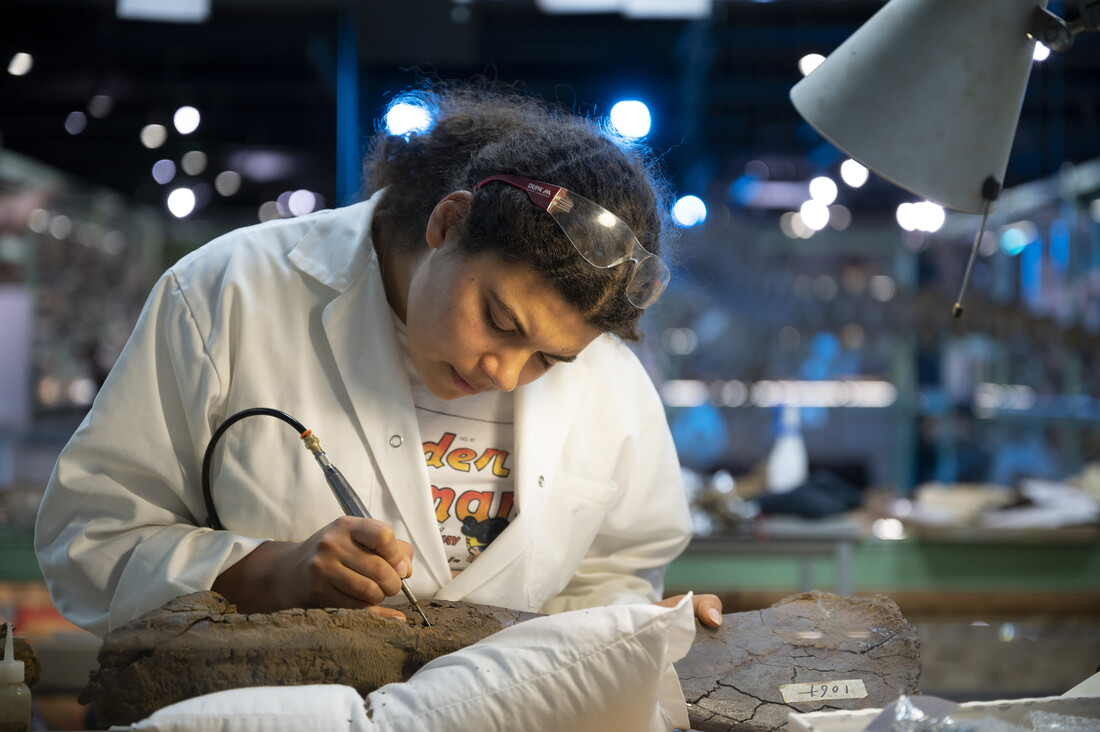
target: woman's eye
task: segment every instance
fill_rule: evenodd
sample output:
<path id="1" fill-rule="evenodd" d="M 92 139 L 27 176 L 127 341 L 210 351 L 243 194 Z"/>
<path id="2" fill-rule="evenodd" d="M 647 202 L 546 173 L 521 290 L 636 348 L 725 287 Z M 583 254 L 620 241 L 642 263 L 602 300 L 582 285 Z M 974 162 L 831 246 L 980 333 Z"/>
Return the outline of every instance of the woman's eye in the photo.
<path id="1" fill-rule="evenodd" d="M 491 308 L 486 308 L 484 319 L 487 326 L 493 331 L 500 333 L 510 333 L 514 331 L 507 327 L 502 327 L 494 317 Z"/>

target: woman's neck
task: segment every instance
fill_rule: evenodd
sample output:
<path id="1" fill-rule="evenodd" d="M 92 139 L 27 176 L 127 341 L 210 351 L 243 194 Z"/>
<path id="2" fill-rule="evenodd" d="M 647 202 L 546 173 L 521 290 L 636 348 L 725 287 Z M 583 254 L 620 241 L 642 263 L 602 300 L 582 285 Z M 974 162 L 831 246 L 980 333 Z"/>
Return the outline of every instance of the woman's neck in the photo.
<path id="1" fill-rule="evenodd" d="M 389 305 L 403 323 L 406 319 L 408 294 L 412 277 L 417 261 L 416 247 L 402 241 L 397 231 L 376 218 L 372 225 L 372 242 L 379 261 L 385 294 Z"/>

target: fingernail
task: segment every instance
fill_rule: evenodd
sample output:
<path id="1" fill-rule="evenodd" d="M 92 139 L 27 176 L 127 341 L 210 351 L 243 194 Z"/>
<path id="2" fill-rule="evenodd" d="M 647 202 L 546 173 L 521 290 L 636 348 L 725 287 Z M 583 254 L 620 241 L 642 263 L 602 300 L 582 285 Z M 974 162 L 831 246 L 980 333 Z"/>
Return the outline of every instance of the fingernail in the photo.
<path id="1" fill-rule="evenodd" d="M 722 617 L 720 613 L 717 609 L 712 608 L 708 612 L 708 616 L 712 622 L 716 625 L 720 625 L 722 621 Z"/>
<path id="2" fill-rule="evenodd" d="M 401 561 L 397 566 L 395 570 L 401 578 L 406 578 L 408 575 L 408 566 L 405 561 Z"/>

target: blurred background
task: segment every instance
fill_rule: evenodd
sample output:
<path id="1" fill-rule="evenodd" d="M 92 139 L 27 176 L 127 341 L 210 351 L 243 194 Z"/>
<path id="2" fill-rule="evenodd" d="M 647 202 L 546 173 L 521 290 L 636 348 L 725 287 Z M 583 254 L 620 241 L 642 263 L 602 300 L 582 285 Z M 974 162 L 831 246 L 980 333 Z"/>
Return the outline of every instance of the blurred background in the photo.
<path id="1" fill-rule="evenodd" d="M 54 462 L 120 352 L 156 277 L 181 256 L 228 229 L 357 201 L 363 139 L 382 124 L 402 133 L 417 121 L 387 112 L 398 93 L 425 79 L 488 76 L 613 124 L 652 147 L 675 188 L 680 235 L 670 290 L 645 316 L 646 339 L 636 349 L 662 394 L 685 472 L 699 537 L 669 571 L 669 590 L 717 591 L 731 611 L 751 609 L 809 588 L 891 596 L 922 634 L 925 691 L 961 700 L 1060 693 L 1097 670 L 1100 646 L 1100 34 L 1082 34 L 1065 53 L 1036 53 L 1000 201 L 982 238 L 962 319 L 951 312 L 978 227 L 978 217 L 948 212 L 870 174 L 803 123 L 789 101 L 789 89 L 883 5 L 873 0 L 432 0 L 400 3 L 362 0 L 5 0 L 0 31 L 0 488 L 0 617 L 14 619 L 44 657 L 42 728 L 75 728 L 84 721 L 71 693 L 82 686 L 98 645 L 52 610 L 31 548 L 34 514 Z M 774 470 L 781 453 L 798 468 L 782 481 Z M 1076 3 L 1050 3 L 1057 15 L 1073 15 Z"/>

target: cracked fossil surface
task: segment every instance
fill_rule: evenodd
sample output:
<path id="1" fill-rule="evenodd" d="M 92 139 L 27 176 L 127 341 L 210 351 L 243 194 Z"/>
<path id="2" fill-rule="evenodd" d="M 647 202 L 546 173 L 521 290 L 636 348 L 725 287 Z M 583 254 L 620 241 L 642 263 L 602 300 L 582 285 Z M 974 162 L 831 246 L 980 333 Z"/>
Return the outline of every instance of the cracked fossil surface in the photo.
<path id="1" fill-rule="evenodd" d="M 818 592 L 789 596 L 767 609 L 726 615 L 721 628 L 714 630 L 699 627 L 691 651 L 675 665 L 688 705 L 693 729 L 705 732 L 785 729 L 789 713 L 834 709 L 854 709 L 884 706 L 902 694 L 916 694 L 920 675 L 919 638 L 894 603 L 886 597 L 846 597 Z"/>
<path id="2" fill-rule="evenodd" d="M 346 684 L 365 695 L 388 683 L 404 681 L 431 659 L 456 650 L 536 615 L 462 602 L 421 602 L 433 620 L 433 628 L 425 627 L 413 611 L 404 625 L 360 610 L 332 609 L 288 610 L 270 614 L 242 615 L 215 592 L 187 594 L 107 634 L 99 652 L 98 664 L 79 700 L 92 705 L 103 725 L 128 725 L 173 702 L 220 690 L 261 685 Z M 881 596 L 850 598 L 818 592 L 789 596 L 768 609 L 727 614 L 718 630 L 699 625 L 691 651 L 675 665 L 686 698 L 693 729 L 700 732 L 785 729 L 789 711 L 882 707 L 901 694 L 915 694 L 920 675 L 919 640 L 892 600 Z"/>

